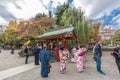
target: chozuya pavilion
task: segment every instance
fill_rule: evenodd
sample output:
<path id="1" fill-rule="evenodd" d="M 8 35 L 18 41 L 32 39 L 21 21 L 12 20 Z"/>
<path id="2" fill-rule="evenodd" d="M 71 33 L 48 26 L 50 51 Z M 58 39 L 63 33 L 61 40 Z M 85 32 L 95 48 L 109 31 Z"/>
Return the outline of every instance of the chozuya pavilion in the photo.
<path id="1" fill-rule="evenodd" d="M 42 35 L 37 36 L 35 37 L 39 40 L 44 40 L 47 46 L 48 51 L 49 50 L 54 49 L 55 45 L 57 45 L 58 44 L 64 46 L 67 50 L 68 48 L 68 40 L 75 40 L 77 43 L 77 38 L 74 31 L 74 27 L 72 26 L 69 26 L 65 27 L 60 27 L 53 29 L 46 30 Z"/>

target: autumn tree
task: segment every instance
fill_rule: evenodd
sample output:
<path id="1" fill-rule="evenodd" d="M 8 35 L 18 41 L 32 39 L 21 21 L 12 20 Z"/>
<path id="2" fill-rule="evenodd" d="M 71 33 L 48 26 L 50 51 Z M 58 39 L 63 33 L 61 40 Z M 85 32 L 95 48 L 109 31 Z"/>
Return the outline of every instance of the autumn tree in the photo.
<path id="1" fill-rule="evenodd" d="M 120 44 L 120 29 L 118 29 L 113 36 L 113 39 L 114 43 L 119 44 Z"/>
<path id="2" fill-rule="evenodd" d="M 25 37 L 31 38 L 36 36 L 42 34 L 44 30 L 48 29 L 55 25 L 55 19 L 46 17 L 42 17 L 40 18 L 34 19 L 30 19 L 30 20 L 25 22 L 21 22 L 19 25 L 18 32 L 19 34 L 17 38 L 20 39 L 24 38 Z M 20 26 L 21 24 L 21 28 Z"/>
<path id="3" fill-rule="evenodd" d="M 95 23 L 93 26 L 93 39 L 96 41 L 100 40 L 98 34 L 99 36 L 99 33 L 100 23 Z"/>
<path id="4" fill-rule="evenodd" d="M 7 29 L 3 35 L 2 40 L 5 44 L 8 43 L 10 43 L 14 41 L 17 35 L 16 34 L 18 26 L 17 22 L 15 21 L 10 21 L 9 25 L 8 25 Z"/>
<path id="5" fill-rule="evenodd" d="M 91 23 L 91 27 L 89 29 L 89 44 L 94 45 L 99 39 L 100 41 L 99 34 L 100 23 L 94 22 L 92 25 Z"/>
<path id="6" fill-rule="evenodd" d="M 12 31 L 17 32 L 18 25 L 16 21 L 10 21 L 9 26 L 8 24 L 7 30 L 14 30 Z"/>
<path id="7" fill-rule="evenodd" d="M 27 20 L 23 20 L 18 23 L 15 21 L 10 21 L 8 26 L 7 29 L 3 35 L 2 39 L 1 39 L 5 44 L 9 43 L 8 44 L 16 40 L 22 40 L 24 38 L 32 38 L 43 33 L 44 31 L 45 30 L 46 30 L 53 27 L 54 25 L 55 27 L 55 19 L 53 18 L 46 17 L 46 16 L 43 12 L 43 14 L 40 13 L 38 14 L 33 18 L 30 19 L 26 21 Z"/>

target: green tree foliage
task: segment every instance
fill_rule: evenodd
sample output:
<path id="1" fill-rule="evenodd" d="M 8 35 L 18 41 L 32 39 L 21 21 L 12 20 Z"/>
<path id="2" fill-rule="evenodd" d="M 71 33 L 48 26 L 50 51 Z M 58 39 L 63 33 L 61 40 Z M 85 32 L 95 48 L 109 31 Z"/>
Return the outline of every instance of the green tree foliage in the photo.
<path id="1" fill-rule="evenodd" d="M 114 36 L 113 37 L 114 44 L 115 43 L 120 44 L 120 29 L 116 31 Z"/>
<path id="2" fill-rule="evenodd" d="M 49 18 L 52 18 L 52 13 L 53 12 L 49 11 Z"/>
<path id="3" fill-rule="evenodd" d="M 56 24 L 59 25 L 63 25 L 61 24 L 60 23 L 60 22 L 62 18 L 62 16 L 64 12 L 69 6 L 69 5 L 64 3 L 64 4 L 59 7 L 58 6 L 58 11 L 56 13 Z"/>
<path id="4" fill-rule="evenodd" d="M 43 14 L 39 13 L 37 14 L 36 15 L 34 19 L 38 19 L 42 17 L 47 17 L 47 16 L 44 12 Z"/>
<path id="5" fill-rule="evenodd" d="M 87 44 L 88 40 L 88 22 L 85 20 L 84 13 L 81 9 L 75 9 L 69 6 L 68 7 L 68 8 L 64 10 L 65 9 L 62 7 L 59 9 L 62 9 L 57 11 L 62 11 L 63 10 L 65 11 L 61 14 L 63 15 L 58 19 L 62 19 L 58 22 L 64 26 L 69 26 L 71 23 L 75 28 L 75 32 L 78 39 L 78 42 L 81 44 Z M 64 5 L 65 5 L 64 3 L 63 7 Z"/>
<path id="6" fill-rule="evenodd" d="M 3 42 L 2 40 L 3 34 L 3 33 L 0 33 L 0 44 L 4 43 Z"/>

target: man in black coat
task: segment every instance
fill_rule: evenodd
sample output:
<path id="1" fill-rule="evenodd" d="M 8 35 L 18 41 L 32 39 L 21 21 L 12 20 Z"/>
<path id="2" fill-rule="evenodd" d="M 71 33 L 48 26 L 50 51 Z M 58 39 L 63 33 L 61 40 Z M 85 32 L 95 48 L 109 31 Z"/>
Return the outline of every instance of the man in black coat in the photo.
<path id="1" fill-rule="evenodd" d="M 102 41 L 97 41 L 99 42 L 95 45 L 95 49 L 96 59 L 96 65 L 97 71 L 101 74 L 105 75 L 105 74 L 101 69 L 101 63 L 102 51 L 101 47 L 102 45 Z"/>
<path id="2" fill-rule="evenodd" d="M 34 51 L 34 59 L 35 65 L 39 65 L 39 55 L 41 48 L 41 46 L 37 45 L 36 45 L 33 51 Z"/>
<path id="3" fill-rule="evenodd" d="M 29 53 L 28 52 L 28 46 L 25 46 L 24 52 L 26 56 L 25 63 L 26 64 L 28 64 Z"/>
<path id="4" fill-rule="evenodd" d="M 120 47 L 118 47 L 114 48 L 113 56 L 114 54 L 115 60 L 120 74 Z"/>

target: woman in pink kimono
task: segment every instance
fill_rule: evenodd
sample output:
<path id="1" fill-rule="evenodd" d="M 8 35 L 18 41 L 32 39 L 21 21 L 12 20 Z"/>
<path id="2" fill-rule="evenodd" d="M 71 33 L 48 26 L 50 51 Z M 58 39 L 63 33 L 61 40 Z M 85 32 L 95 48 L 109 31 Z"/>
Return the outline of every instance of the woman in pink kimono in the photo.
<path id="1" fill-rule="evenodd" d="M 76 47 L 73 47 L 71 51 L 72 53 L 71 62 L 74 62 L 72 63 L 76 62 L 75 55 L 75 54 L 77 51 Z"/>
<path id="2" fill-rule="evenodd" d="M 61 47 L 59 52 L 60 58 L 60 71 L 63 75 L 66 71 L 66 63 L 69 56 L 69 51 L 63 47 Z"/>
<path id="3" fill-rule="evenodd" d="M 82 72 L 83 70 L 83 52 L 81 48 L 78 48 L 78 49 L 75 55 L 76 62 L 77 70 L 78 72 Z"/>
<path id="4" fill-rule="evenodd" d="M 85 69 L 86 59 L 86 48 L 84 47 L 81 48 L 83 55 L 83 69 Z"/>

